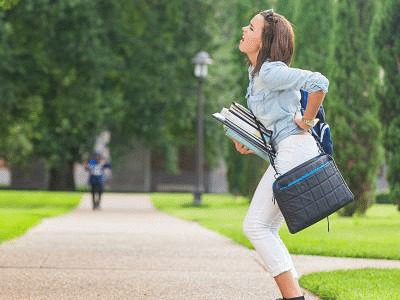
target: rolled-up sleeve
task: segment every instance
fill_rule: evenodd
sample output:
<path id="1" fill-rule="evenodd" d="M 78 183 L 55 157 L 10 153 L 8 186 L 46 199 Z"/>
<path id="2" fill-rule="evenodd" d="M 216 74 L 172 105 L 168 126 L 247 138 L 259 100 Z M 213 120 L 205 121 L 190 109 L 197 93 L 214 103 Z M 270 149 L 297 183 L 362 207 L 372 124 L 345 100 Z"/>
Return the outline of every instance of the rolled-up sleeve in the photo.
<path id="1" fill-rule="evenodd" d="M 313 72 L 295 68 L 291 68 L 282 62 L 267 62 L 269 63 L 264 63 L 259 72 L 259 75 L 268 89 L 276 91 L 293 89 L 297 91 L 301 89 L 310 93 L 320 91 L 328 92 L 329 80 L 319 72 Z"/>

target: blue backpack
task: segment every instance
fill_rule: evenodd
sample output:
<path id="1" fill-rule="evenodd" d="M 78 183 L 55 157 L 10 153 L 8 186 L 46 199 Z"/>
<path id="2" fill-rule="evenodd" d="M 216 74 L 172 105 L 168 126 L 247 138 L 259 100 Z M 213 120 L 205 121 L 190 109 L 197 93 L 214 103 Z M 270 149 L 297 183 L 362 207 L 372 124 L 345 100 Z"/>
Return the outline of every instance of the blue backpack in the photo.
<path id="1" fill-rule="evenodd" d="M 326 123 L 325 118 L 325 113 L 322 104 L 316 116 L 319 120 L 317 124 L 311 129 L 312 134 L 314 137 L 320 144 L 325 153 L 332 155 L 333 151 L 333 143 L 330 132 L 330 126 Z M 308 92 L 301 90 L 301 101 L 300 99 L 303 115 L 307 105 Z"/>

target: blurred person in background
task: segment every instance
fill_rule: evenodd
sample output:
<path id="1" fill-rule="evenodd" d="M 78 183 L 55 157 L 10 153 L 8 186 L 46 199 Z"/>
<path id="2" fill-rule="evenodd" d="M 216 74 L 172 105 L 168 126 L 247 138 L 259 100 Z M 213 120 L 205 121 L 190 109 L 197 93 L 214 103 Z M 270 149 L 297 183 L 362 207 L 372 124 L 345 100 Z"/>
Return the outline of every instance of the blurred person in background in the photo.
<path id="1" fill-rule="evenodd" d="M 84 166 L 85 170 L 89 172 L 89 183 L 91 187 L 93 210 L 100 209 L 101 198 L 104 188 L 104 184 L 106 180 L 105 171 L 107 169 L 111 169 L 111 164 L 105 160 L 101 154 L 96 151 L 89 160 L 84 162 Z"/>

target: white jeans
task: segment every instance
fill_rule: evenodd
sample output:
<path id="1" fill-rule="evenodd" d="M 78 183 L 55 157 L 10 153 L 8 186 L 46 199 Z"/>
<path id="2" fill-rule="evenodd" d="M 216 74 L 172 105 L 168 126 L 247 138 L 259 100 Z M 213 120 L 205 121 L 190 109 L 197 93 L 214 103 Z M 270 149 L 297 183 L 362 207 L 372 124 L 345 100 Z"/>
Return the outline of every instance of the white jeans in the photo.
<path id="1" fill-rule="evenodd" d="M 283 216 L 277 204 L 274 204 L 273 197 L 272 185 L 275 179 L 275 171 L 270 165 L 259 183 L 255 192 L 243 224 L 244 232 L 254 246 L 256 250 L 262 258 L 266 266 L 273 277 L 287 271 L 292 271 L 294 278 L 298 277 L 290 255 L 286 247 L 280 238 L 278 232 L 284 220 Z M 275 164 L 277 169 L 280 174 L 284 173 L 319 154 L 319 149 L 314 138 L 308 133 L 298 135 L 291 135 L 280 142 L 276 147 L 277 154 L 275 160 Z"/>

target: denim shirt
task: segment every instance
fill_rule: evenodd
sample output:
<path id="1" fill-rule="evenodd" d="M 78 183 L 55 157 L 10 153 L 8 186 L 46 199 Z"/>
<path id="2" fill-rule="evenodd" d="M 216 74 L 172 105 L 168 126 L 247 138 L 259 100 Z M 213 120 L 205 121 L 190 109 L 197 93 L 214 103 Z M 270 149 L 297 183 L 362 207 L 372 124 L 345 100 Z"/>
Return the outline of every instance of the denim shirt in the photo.
<path id="1" fill-rule="evenodd" d="M 273 132 L 271 139 L 272 146 L 276 145 L 285 138 L 291 135 L 304 133 L 304 130 L 297 126 L 294 120 L 295 113 L 300 112 L 301 107 L 300 102 L 301 97 L 300 90 L 306 91 L 310 93 L 322 90 L 327 94 L 329 83 L 328 79 L 320 73 L 288 67 L 286 64 L 280 61 L 267 61 L 262 66 L 258 74 L 254 76 L 251 74 L 253 67 L 249 67 L 249 84 L 246 97 L 248 107 L 258 119 L 265 127 Z"/>

